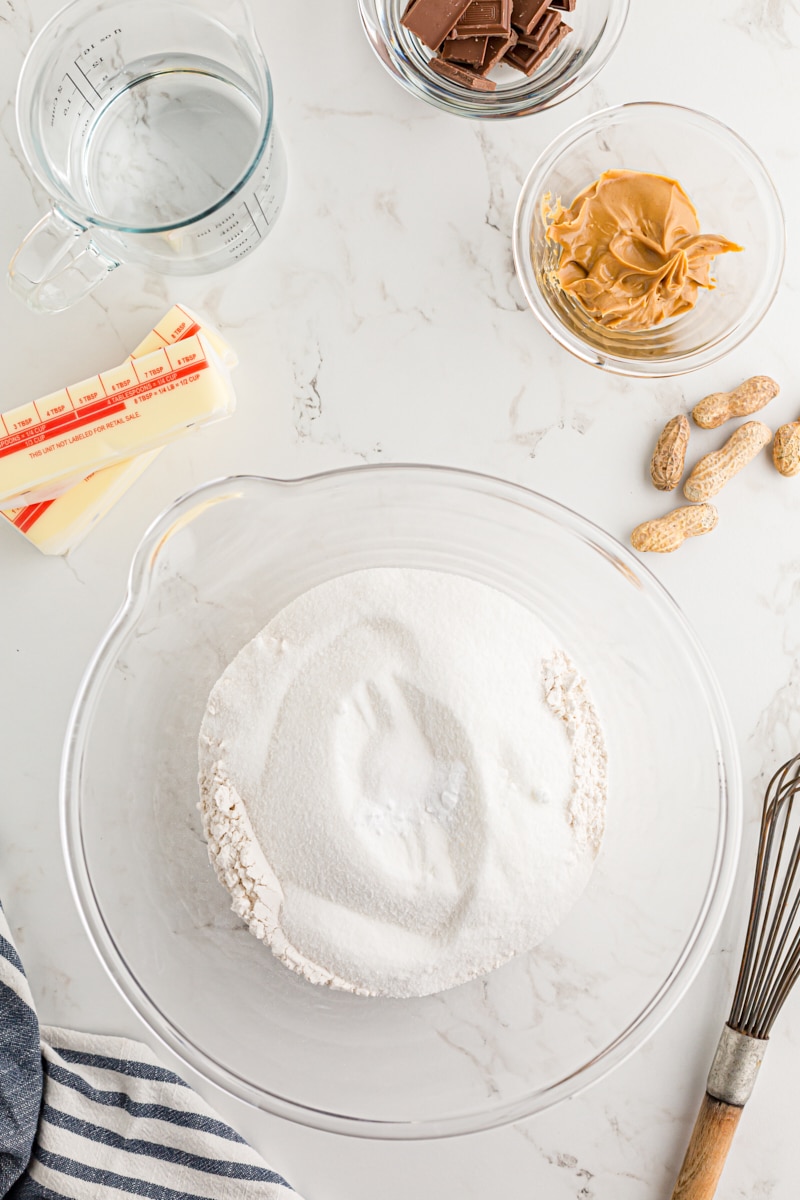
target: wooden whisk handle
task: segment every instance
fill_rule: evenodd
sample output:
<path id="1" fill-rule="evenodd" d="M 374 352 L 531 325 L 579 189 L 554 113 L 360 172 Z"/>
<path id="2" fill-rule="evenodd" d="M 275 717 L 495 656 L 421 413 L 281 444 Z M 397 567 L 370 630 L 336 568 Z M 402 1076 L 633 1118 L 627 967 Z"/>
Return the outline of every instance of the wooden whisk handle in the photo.
<path id="1" fill-rule="evenodd" d="M 712 1200 L 742 1113 L 742 1108 L 713 1098 L 706 1093 L 703 1099 L 672 1196 L 672 1200 Z"/>
<path id="2" fill-rule="evenodd" d="M 707 1087 L 671 1200 L 712 1200 L 745 1104 L 751 1095 L 768 1041 L 739 1032 L 726 1023 L 723 1029 L 709 1074 Z"/>

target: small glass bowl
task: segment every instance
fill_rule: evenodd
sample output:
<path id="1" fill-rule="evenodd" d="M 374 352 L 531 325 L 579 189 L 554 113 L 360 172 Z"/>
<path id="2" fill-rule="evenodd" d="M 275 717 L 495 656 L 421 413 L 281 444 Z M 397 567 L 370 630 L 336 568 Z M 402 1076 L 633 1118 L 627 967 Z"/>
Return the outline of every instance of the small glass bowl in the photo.
<path id="1" fill-rule="evenodd" d="M 642 101 L 601 110 L 571 126 L 551 143 L 531 169 L 520 194 L 514 221 L 513 248 L 517 275 L 533 313 L 560 344 L 587 363 L 629 376 L 667 376 L 685 373 L 717 361 L 750 335 L 768 310 L 780 283 L 785 251 L 784 217 L 776 190 L 761 160 L 738 135 L 716 119 L 685 107 Z M 693 310 L 646 331 L 625 332 L 609 330 L 594 322 L 577 302 L 559 287 L 555 274 L 561 248 L 547 239 L 542 200 L 548 195 L 567 204 L 604 171 L 616 168 L 650 172 L 674 178 L 683 186 L 697 211 L 702 232 L 721 234 L 745 248 L 719 256 L 714 262 L 715 290 L 701 293 Z"/>
<path id="2" fill-rule="evenodd" d="M 359 0 L 359 9 L 364 29 L 372 48 L 389 73 L 414 95 L 451 114 L 478 119 L 500 119 L 528 115 L 551 107 L 575 95 L 597 75 L 614 51 L 625 24 L 630 0 L 580 0 L 574 12 L 562 14 L 573 31 L 530 79 L 509 67 L 499 67 L 491 77 L 497 80 L 497 91 L 474 93 L 437 75 L 428 65 L 433 52 L 400 23 L 408 0 Z"/>
<path id="3" fill-rule="evenodd" d="M 271 1113 L 324 1130 L 375 1138 L 409 1139 L 473 1132 L 529 1116 L 575 1094 L 624 1060 L 661 1024 L 687 988 L 711 947 L 734 880 L 741 821 L 740 772 L 728 716 L 704 653 L 674 602 L 641 562 L 605 532 L 551 500 L 501 480 L 446 468 L 381 464 L 342 470 L 291 482 L 239 476 L 207 484 L 175 503 L 148 531 L 133 561 L 127 598 L 87 670 L 70 722 L 62 774 L 62 817 L 68 873 L 89 934 L 112 979 L 151 1031 L 208 1080 Z M 488 975 L 441 994 L 407 1000 L 374 999 L 316 986 L 289 970 L 246 930 L 210 864 L 197 810 L 198 732 L 211 687 L 236 653 L 291 599 L 320 582 L 361 568 L 390 566 L 452 571 L 499 588 L 541 616 L 584 671 L 605 724 L 610 786 L 606 833 L 588 887 L 566 919 L 540 946 Z"/>

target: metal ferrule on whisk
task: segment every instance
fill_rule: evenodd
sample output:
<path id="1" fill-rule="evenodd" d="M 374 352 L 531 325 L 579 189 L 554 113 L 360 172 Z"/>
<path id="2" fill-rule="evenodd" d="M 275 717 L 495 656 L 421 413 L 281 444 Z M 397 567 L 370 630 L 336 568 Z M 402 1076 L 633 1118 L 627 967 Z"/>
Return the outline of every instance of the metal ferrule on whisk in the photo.
<path id="1" fill-rule="evenodd" d="M 708 1095 L 727 1104 L 743 1107 L 751 1095 L 768 1043 L 767 1039 L 755 1038 L 732 1029 L 727 1023 L 723 1029 L 708 1077 L 707 1090 Z"/>

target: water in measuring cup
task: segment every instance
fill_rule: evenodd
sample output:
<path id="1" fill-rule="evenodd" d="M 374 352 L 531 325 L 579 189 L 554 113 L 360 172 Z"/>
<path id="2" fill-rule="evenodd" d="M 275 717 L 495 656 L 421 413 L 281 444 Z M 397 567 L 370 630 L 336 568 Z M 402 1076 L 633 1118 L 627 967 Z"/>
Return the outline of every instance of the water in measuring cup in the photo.
<path id="1" fill-rule="evenodd" d="M 136 228 L 174 225 L 196 216 L 225 197 L 251 164 L 259 146 L 259 111 L 241 81 L 210 60 L 178 54 L 126 65 L 124 82 L 97 111 L 85 138 L 78 145 L 80 175 L 89 207 L 105 218 Z"/>

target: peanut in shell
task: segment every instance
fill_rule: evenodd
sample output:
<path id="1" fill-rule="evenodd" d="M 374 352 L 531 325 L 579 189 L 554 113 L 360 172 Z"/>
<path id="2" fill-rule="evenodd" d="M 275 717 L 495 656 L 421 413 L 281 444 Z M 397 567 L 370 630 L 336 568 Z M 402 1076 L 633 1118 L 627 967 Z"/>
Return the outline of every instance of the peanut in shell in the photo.
<path id="1" fill-rule="evenodd" d="M 671 419 L 665 426 L 658 439 L 650 464 L 650 474 L 653 485 L 660 491 L 673 491 L 679 484 L 683 474 L 690 433 L 690 426 L 687 417 L 681 414 Z"/>
<path id="2" fill-rule="evenodd" d="M 782 425 L 776 432 L 773 447 L 773 462 L 778 471 L 786 477 L 791 477 L 800 473 L 800 420 Z"/>
<path id="3" fill-rule="evenodd" d="M 692 414 L 695 423 L 702 428 L 715 428 L 732 418 L 750 415 L 766 406 L 780 391 L 779 385 L 769 376 L 762 375 L 749 378 L 732 391 L 714 393 L 705 397 L 694 408 Z"/>
<path id="4" fill-rule="evenodd" d="M 679 548 L 687 538 L 710 532 L 715 528 L 718 522 L 718 512 L 714 505 L 708 504 L 682 506 L 662 517 L 647 521 L 636 527 L 631 535 L 631 543 L 634 549 L 641 552 L 669 553 Z"/>
<path id="5" fill-rule="evenodd" d="M 772 431 L 760 421 L 751 421 L 740 426 L 720 449 L 701 458 L 690 473 L 683 490 L 686 498 L 693 502 L 703 502 L 716 495 L 732 477 L 744 468 L 772 439 Z"/>

